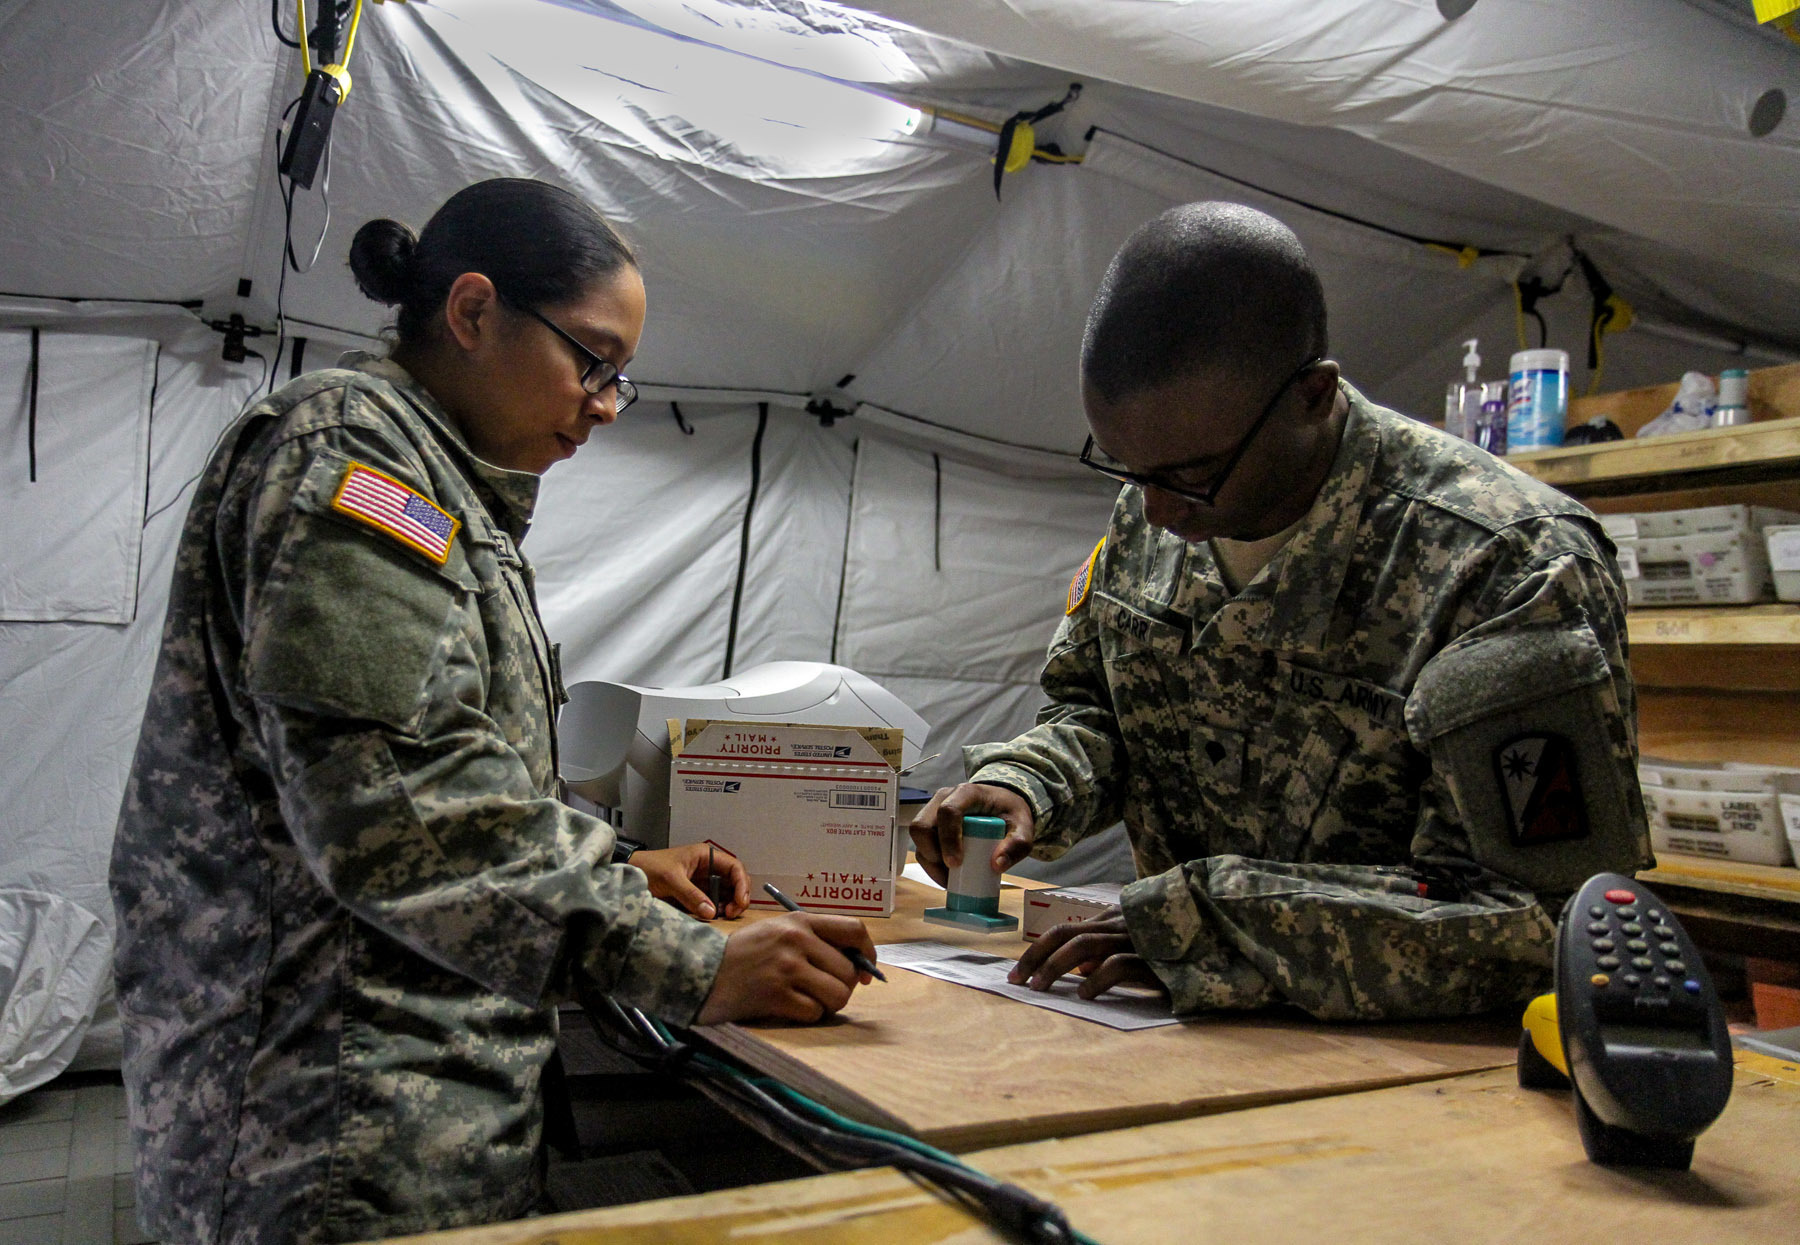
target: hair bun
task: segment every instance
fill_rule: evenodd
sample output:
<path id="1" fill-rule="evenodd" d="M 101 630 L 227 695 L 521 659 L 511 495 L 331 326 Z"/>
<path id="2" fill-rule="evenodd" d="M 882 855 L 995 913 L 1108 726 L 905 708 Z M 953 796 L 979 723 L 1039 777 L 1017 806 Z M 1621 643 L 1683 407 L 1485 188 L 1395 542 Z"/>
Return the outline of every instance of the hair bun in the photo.
<path id="1" fill-rule="evenodd" d="M 398 304 L 404 301 L 412 285 L 412 263 L 418 239 L 408 226 L 389 219 L 374 219 L 359 227 L 350 248 L 348 262 L 355 282 L 366 297 L 386 305 Z"/>

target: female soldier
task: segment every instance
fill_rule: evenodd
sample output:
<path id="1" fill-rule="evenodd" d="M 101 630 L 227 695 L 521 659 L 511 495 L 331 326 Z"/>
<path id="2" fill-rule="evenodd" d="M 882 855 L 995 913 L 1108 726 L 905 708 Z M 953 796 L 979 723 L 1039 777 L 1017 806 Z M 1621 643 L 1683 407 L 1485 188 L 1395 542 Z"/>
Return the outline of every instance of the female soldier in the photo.
<path id="1" fill-rule="evenodd" d="M 726 936 L 655 899 L 671 896 L 713 916 L 691 881 L 695 852 L 643 852 L 616 864 L 611 828 L 558 802 L 554 714 L 562 699 L 557 661 L 536 614 L 531 570 L 519 552 L 542 473 L 636 396 L 622 372 L 642 333 L 646 295 L 630 249 L 587 204 L 545 183 L 507 179 L 474 184 L 448 200 L 417 238 L 395 221 L 373 220 L 356 234 L 350 266 L 366 295 L 400 308 L 392 357 L 347 356 L 343 368 L 304 374 L 249 410 L 225 436 L 199 486 L 182 536 L 160 657 L 120 822 L 111 875 L 119 928 L 117 967 L 140 1218 L 163 1242 L 318 1242 L 379 1237 L 526 1215 L 537 1198 L 541 1072 L 554 1047 L 554 1003 L 579 981 L 676 1024 L 768 1016 L 813 1020 L 842 1008 L 858 978 L 837 946 L 874 950 L 859 921 L 797 913 Z M 746 906 L 748 881 L 734 861 L 733 916 Z"/>

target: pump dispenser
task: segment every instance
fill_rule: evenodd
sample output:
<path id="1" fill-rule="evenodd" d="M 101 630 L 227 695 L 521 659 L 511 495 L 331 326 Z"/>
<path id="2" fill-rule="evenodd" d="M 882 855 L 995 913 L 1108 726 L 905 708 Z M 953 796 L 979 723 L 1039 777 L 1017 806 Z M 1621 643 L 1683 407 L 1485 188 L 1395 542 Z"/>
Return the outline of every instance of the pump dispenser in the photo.
<path id="1" fill-rule="evenodd" d="M 1479 377 L 1481 358 L 1478 352 L 1478 338 L 1464 341 L 1465 353 L 1463 360 L 1464 376 L 1447 387 L 1445 412 L 1445 431 L 1464 440 L 1475 440 L 1482 402 L 1482 388 Z"/>

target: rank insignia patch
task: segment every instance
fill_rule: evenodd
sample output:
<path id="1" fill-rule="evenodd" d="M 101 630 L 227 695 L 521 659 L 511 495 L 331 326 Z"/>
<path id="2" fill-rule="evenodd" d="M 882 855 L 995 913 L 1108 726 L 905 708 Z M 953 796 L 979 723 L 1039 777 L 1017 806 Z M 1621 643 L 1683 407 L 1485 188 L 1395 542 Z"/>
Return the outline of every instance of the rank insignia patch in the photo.
<path id="1" fill-rule="evenodd" d="M 1091 589 L 1098 557 L 1105 543 L 1105 537 L 1101 538 L 1086 561 L 1072 579 L 1068 588 L 1065 615 L 1072 615 L 1085 601 Z"/>
<path id="2" fill-rule="evenodd" d="M 1547 734 L 1519 736 L 1495 750 L 1494 764 L 1508 814 L 1508 828 L 1514 845 L 1531 846 L 1585 838 L 1590 830 L 1577 778 L 1575 751 L 1570 742 L 1561 736 Z"/>
<path id="3" fill-rule="evenodd" d="M 384 474 L 359 463 L 352 463 L 332 502 L 333 509 L 379 530 L 422 553 L 440 565 L 444 564 L 460 522 L 416 491 Z"/>

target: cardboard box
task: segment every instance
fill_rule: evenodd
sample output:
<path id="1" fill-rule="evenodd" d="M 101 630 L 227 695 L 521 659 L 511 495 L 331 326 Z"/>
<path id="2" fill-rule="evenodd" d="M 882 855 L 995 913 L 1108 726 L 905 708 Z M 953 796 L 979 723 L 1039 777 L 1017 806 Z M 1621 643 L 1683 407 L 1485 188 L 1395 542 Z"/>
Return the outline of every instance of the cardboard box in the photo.
<path id="1" fill-rule="evenodd" d="M 900 735 L 899 730 L 689 720 L 671 723 L 671 743 L 681 742 L 670 770 L 670 845 L 710 841 L 738 856 L 753 878 L 753 907 L 779 909 L 760 887 L 771 882 L 807 910 L 868 916 L 892 916 L 895 894 L 894 845 Z"/>
<path id="2" fill-rule="evenodd" d="M 1116 883 L 1098 883 L 1093 885 L 1026 891 L 1024 900 L 1023 938 L 1033 941 L 1054 925 L 1084 920 L 1097 915 L 1120 902 L 1122 886 Z"/>
<path id="3" fill-rule="evenodd" d="M 1642 787 L 1653 848 L 1660 854 L 1665 852 L 1770 865 L 1785 865 L 1793 862 L 1780 795 L 1771 791 L 1701 791 L 1644 783 Z"/>
<path id="4" fill-rule="evenodd" d="M 1800 601 L 1800 525 L 1774 525 L 1763 530 L 1777 599 L 1783 601 Z"/>
<path id="5" fill-rule="evenodd" d="M 1765 543 L 1759 533 L 1724 531 L 1689 535 L 1618 541 L 1619 563 L 1625 582 L 1628 604 L 1633 606 L 1711 603 L 1748 603 L 1771 599 L 1774 591 Z"/>
<path id="6" fill-rule="evenodd" d="M 1604 530 L 1615 541 L 1662 538 L 1713 533 L 1756 534 L 1773 524 L 1800 523 L 1800 513 L 1775 508 L 1740 504 L 1661 511 L 1599 515 Z"/>

